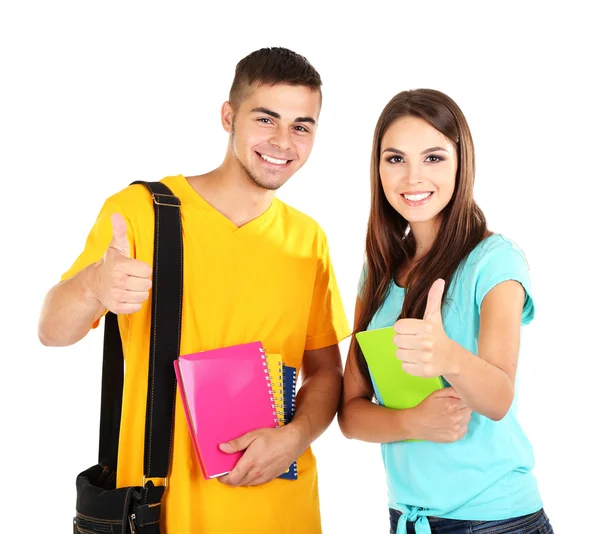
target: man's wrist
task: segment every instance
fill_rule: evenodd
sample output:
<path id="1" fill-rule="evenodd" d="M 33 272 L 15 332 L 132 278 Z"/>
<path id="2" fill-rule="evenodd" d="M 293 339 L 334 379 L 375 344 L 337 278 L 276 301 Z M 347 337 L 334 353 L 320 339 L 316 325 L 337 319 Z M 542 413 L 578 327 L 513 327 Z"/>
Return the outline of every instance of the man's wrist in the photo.
<path id="1" fill-rule="evenodd" d="M 98 276 L 98 270 L 103 261 L 102 258 L 82 271 L 82 290 L 83 296 L 90 304 L 94 304 L 98 306 L 103 306 L 94 289 L 96 286 L 96 280 Z"/>
<path id="2" fill-rule="evenodd" d="M 311 444 L 310 431 L 310 426 L 308 422 L 305 418 L 298 418 L 298 417 L 283 427 L 281 428 L 290 435 L 293 442 L 297 457 L 301 455 Z"/>

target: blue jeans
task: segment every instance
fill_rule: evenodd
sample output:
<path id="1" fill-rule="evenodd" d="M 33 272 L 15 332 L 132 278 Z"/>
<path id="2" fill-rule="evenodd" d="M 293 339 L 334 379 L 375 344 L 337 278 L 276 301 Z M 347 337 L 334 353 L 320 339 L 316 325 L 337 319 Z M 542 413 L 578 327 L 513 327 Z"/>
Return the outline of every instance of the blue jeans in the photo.
<path id="1" fill-rule="evenodd" d="M 503 520 L 491 521 L 454 520 L 435 517 L 428 518 L 431 528 L 432 534 L 554 534 L 553 530 L 548 518 L 543 509 L 541 509 L 537 512 L 524 516 Z M 396 534 L 398 522 L 401 512 L 396 510 L 390 509 L 390 523 L 391 525 L 390 534 Z M 408 534 L 415 534 L 414 524 L 409 522 L 407 526 Z"/>

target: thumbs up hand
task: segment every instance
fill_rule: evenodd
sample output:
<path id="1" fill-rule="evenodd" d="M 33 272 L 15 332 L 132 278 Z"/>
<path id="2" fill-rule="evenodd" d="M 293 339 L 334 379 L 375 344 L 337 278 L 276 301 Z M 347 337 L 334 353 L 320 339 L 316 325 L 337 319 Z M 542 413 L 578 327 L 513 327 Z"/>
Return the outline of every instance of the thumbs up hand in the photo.
<path id="1" fill-rule="evenodd" d="M 91 290 L 97 300 L 107 309 L 116 314 L 129 314 L 141 309 L 142 303 L 148 299 L 152 284 L 151 280 L 152 270 L 147 263 L 131 258 L 126 222 L 119 213 L 114 213 L 111 218 L 113 233 L 112 239 L 102 259 L 97 263 L 91 286 Z"/>
<path id="2" fill-rule="evenodd" d="M 396 352 L 397 358 L 402 361 L 402 369 L 411 375 L 425 377 L 433 377 L 445 375 L 451 371 L 450 352 L 450 340 L 444 331 L 441 310 L 445 281 L 439 278 L 431 287 L 428 296 L 426 309 L 423 319 L 399 319 L 394 326 L 395 332 L 394 343 L 398 348 Z"/>
<path id="3" fill-rule="evenodd" d="M 113 235 L 107 254 L 111 249 L 127 257 L 130 257 L 129 241 L 127 235 L 127 227 L 124 218 L 118 213 L 111 214 L 111 220 L 113 231 Z"/>

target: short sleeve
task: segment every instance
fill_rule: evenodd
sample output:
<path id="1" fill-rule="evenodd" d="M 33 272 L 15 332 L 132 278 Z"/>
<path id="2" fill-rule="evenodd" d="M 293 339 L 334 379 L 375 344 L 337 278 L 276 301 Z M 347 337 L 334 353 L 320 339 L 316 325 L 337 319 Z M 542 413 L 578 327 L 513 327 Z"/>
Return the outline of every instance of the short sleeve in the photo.
<path id="1" fill-rule="evenodd" d="M 350 335 L 351 332 L 343 306 L 331 260 L 326 236 L 323 231 L 319 228 L 315 246 L 315 252 L 317 259 L 317 266 L 310 311 L 306 341 L 305 350 L 314 350 L 337 344 Z"/>
<path id="2" fill-rule="evenodd" d="M 508 240 L 504 240 L 501 245 L 487 252 L 481 262 L 478 272 L 475 294 L 477 307 L 480 312 L 482 303 L 487 293 L 497 285 L 505 281 L 512 280 L 519 282 L 525 290 L 525 299 L 522 316 L 522 324 L 526 325 L 533 320 L 535 313 L 535 308 L 532 296 L 530 273 L 526 259 L 520 248 Z"/>

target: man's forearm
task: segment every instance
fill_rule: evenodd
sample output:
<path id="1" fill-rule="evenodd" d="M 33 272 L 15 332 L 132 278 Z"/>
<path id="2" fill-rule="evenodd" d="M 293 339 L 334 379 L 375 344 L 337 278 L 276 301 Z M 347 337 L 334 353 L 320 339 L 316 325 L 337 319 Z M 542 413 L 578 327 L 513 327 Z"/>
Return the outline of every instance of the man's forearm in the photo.
<path id="1" fill-rule="evenodd" d="M 338 409 L 342 386 L 342 378 L 343 372 L 341 367 L 328 367 L 318 370 L 304 381 L 298 393 L 296 401 L 296 413 L 292 421 L 288 426 L 295 429 L 298 433 L 300 454 L 324 432 L 333 420 Z"/>
<path id="2" fill-rule="evenodd" d="M 61 282 L 52 288 L 47 294 L 42 307 L 38 328 L 38 335 L 41 342 L 47 346 L 65 346 L 74 344 L 87 334 L 95 321 L 102 316 L 105 310 L 101 303 L 89 292 L 89 277 L 93 275 L 94 265 L 91 265 L 69 279 Z"/>

